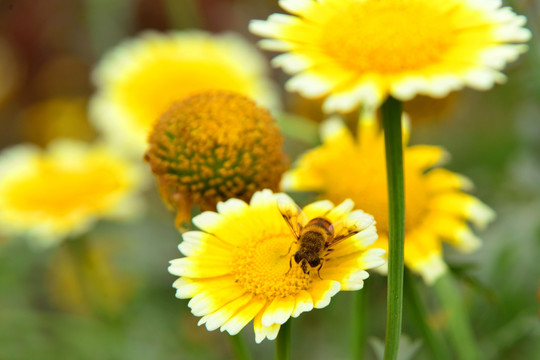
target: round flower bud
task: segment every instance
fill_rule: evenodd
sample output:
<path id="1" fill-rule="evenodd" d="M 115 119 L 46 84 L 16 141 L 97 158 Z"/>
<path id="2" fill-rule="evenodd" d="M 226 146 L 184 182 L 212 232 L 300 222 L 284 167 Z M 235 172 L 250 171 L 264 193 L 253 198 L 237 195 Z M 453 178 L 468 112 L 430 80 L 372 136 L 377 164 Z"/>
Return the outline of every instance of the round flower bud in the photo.
<path id="1" fill-rule="evenodd" d="M 283 139 L 275 122 L 269 112 L 242 95 L 225 91 L 209 91 L 185 98 L 173 104 L 154 125 L 149 137 L 149 147 L 144 157 L 157 178 L 161 196 L 168 205 L 177 210 L 177 225 L 189 218 L 192 205 L 197 205 L 203 210 L 214 210 L 217 203 L 233 197 L 248 200 L 258 190 L 265 189 L 278 190 L 281 177 L 288 166 L 288 160 L 282 149 Z"/>

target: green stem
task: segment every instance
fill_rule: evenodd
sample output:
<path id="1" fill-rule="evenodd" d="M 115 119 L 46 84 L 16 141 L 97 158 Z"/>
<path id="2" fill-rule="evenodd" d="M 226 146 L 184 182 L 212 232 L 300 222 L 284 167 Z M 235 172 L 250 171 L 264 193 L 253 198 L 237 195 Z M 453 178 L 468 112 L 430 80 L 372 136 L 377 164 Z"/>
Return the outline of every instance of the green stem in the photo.
<path id="1" fill-rule="evenodd" d="M 237 360 L 251 360 L 251 357 L 248 348 L 240 334 L 236 334 L 238 335 L 230 336 L 230 337 L 234 355 Z"/>
<path id="2" fill-rule="evenodd" d="M 404 292 L 406 303 L 415 322 L 417 327 L 420 328 L 423 338 L 432 352 L 432 358 L 440 360 L 451 360 L 450 353 L 446 343 L 439 332 L 433 331 L 428 322 L 428 313 L 419 293 L 417 287 L 417 282 L 413 274 L 406 270 L 405 273 Z"/>
<path id="3" fill-rule="evenodd" d="M 282 325 L 277 337 L 276 341 L 275 352 L 275 360 L 291 360 L 290 353 L 291 331 L 291 318 L 286 323 Z"/>
<path id="4" fill-rule="evenodd" d="M 390 96 L 384 103 L 381 108 L 384 131 L 386 158 L 389 211 L 389 243 L 388 266 L 388 293 L 385 349 L 384 360 L 397 360 L 402 321 L 403 287 L 404 257 L 404 237 L 405 215 L 403 160 L 401 119 L 402 115 L 402 103 Z"/>
<path id="5" fill-rule="evenodd" d="M 366 323 L 368 304 L 369 287 L 372 281 L 364 282 L 364 287 L 361 291 L 357 291 L 353 294 L 354 298 L 352 312 L 353 316 L 352 339 L 352 359 L 363 359 L 366 345 L 366 331 L 367 325 Z"/>
<path id="6" fill-rule="evenodd" d="M 433 287 L 440 303 L 444 311 L 447 324 L 447 330 L 456 351 L 459 359 L 464 360 L 478 360 L 480 357 L 468 316 L 463 304 L 461 293 L 450 273 L 446 273 L 439 278 L 435 283 Z"/>

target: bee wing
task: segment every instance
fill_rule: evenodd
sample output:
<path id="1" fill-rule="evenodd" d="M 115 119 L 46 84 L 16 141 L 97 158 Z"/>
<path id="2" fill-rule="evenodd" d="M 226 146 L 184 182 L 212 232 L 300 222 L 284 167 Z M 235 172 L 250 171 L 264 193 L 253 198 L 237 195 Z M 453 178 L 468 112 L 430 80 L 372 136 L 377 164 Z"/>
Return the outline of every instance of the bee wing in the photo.
<path id="1" fill-rule="evenodd" d="M 279 194 L 277 198 L 278 209 L 293 233 L 298 240 L 302 229 L 307 220 L 307 217 L 290 197 L 284 194 Z"/>
<path id="2" fill-rule="evenodd" d="M 334 237 L 330 241 L 325 244 L 325 247 L 328 248 L 337 244 L 348 238 L 357 234 L 370 227 L 375 224 L 375 220 L 372 216 L 367 214 L 360 210 L 355 210 L 349 214 L 348 218 L 337 222 L 332 223 L 334 230 Z"/>

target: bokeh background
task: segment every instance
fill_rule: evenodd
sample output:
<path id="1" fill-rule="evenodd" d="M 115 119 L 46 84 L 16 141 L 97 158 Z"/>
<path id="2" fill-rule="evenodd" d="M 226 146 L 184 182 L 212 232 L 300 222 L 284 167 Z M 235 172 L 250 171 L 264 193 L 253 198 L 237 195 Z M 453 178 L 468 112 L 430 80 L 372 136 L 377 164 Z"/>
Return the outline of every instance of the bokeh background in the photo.
<path id="1" fill-rule="evenodd" d="M 25 241 L 8 240 L 0 234 L 0 359 L 228 359 L 233 357 L 227 334 L 206 331 L 189 312 L 187 301 L 174 298 L 173 276 L 167 273 L 168 260 L 178 257 L 179 232 L 174 228 L 174 217 L 162 203 L 153 184 L 145 191 L 145 209 L 139 218 L 128 223 L 100 222 L 87 236 L 83 244 L 71 243 L 44 250 L 33 249 Z M 487 92 L 462 91 L 442 100 L 418 99 L 405 106 L 412 119 L 412 144 L 443 145 L 453 157 L 447 168 L 470 177 L 476 186 L 473 194 L 497 211 L 497 220 L 479 235 L 485 242 L 477 252 L 466 256 L 445 248 L 445 256 L 459 282 L 484 359 L 540 359 L 540 145 L 540 3 L 535 0 L 503 1 L 525 16 L 533 33 L 529 52 L 507 68 L 508 82 Z M 257 39 L 246 31 L 249 19 L 262 19 L 279 9 L 274 0 L 0 0 L 0 150 L 26 141 L 43 146 L 60 136 L 91 141 L 99 135 L 88 121 L 87 104 L 94 91 L 89 76 L 101 55 L 124 39 L 145 30 L 202 29 L 213 32 L 236 31 L 254 44 Z M 353 293 L 339 293 L 327 308 L 306 313 L 293 322 L 292 349 L 294 359 L 348 359 L 351 347 L 350 327 Z M 385 278 L 374 274 L 368 286 L 368 335 L 376 339 L 384 338 L 386 295 Z M 319 104 L 281 91 L 284 110 L 298 118 L 305 133 L 313 134 L 316 122 L 323 119 Z M 410 317 L 405 303 L 404 332 L 411 342 L 403 348 L 420 346 L 414 358 L 429 359 L 429 353 L 417 340 L 422 336 Z M 251 325 L 241 332 L 256 359 L 273 359 L 273 342 L 266 341 L 256 346 Z M 418 282 L 433 328 L 442 327 L 439 306 L 430 289 Z M 285 150 L 293 160 L 311 144 L 286 135 Z M 277 69 L 272 76 L 281 88 L 287 77 Z M 368 358 L 377 358 L 370 347 Z M 74 259 L 73 251 L 82 255 Z"/>

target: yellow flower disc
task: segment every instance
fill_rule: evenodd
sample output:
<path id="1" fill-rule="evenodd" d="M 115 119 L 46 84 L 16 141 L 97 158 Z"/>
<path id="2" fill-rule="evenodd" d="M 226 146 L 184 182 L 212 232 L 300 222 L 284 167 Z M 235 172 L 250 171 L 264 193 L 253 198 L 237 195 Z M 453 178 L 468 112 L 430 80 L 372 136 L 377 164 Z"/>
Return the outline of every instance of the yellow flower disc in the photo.
<path id="1" fill-rule="evenodd" d="M 261 53 L 237 34 L 214 35 L 200 31 L 162 33 L 146 32 L 135 38 L 122 43 L 105 55 L 94 71 L 93 78 L 97 91 L 90 104 L 90 115 L 97 128 L 116 145 L 122 147 L 135 154 L 140 154 L 144 151 L 146 138 L 151 126 L 172 103 L 194 93 L 215 89 L 234 91 L 249 97 L 261 104 L 273 109 L 278 106 L 277 93 L 268 77 L 267 65 Z"/>
<path id="2" fill-rule="evenodd" d="M 404 148 L 405 212 L 405 264 L 412 270 L 422 275 L 427 282 L 431 283 L 446 270 L 446 266 L 442 257 L 442 241 L 448 242 L 459 250 L 472 251 L 480 245 L 480 241 L 468 227 L 467 222 L 471 222 L 479 227 L 486 225 L 494 216 L 494 212 L 477 199 L 462 191 L 472 188 L 471 183 L 465 177 L 438 167 L 446 158 L 445 150 L 434 146 L 418 145 Z M 323 145 L 308 152 L 299 159 L 294 169 L 285 174 L 282 185 L 285 190 L 318 191 L 322 197 L 337 202 L 350 197 L 357 204 L 375 217 L 380 238 L 373 246 L 388 249 L 388 205 L 386 171 L 386 161 L 384 153 L 384 136 L 374 119 L 365 119 L 360 123 L 359 136 L 356 140 L 339 118 L 332 118 L 323 123 L 321 129 Z M 405 138 L 409 134 L 405 128 Z"/>
<path id="3" fill-rule="evenodd" d="M 277 190 L 282 175 L 288 166 L 287 158 L 281 149 L 283 140 L 279 130 L 269 112 L 242 95 L 223 91 L 211 91 L 188 97 L 172 105 L 156 123 L 149 137 L 149 148 L 145 156 L 158 180 L 160 189 L 165 201 L 177 209 L 182 220 L 189 216 L 191 204 L 197 204 L 205 210 L 215 209 L 216 203 L 234 197 L 249 200 L 255 191 L 266 188 Z"/>
<path id="4" fill-rule="evenodd" d="M 103 146 L 90 146 L 79 142 L 64 140 L 57 140 L 44 152 L 29 145 L 20 145 L 7 150 L 0 155 L 0 223 L 2 231 L 15 235 L 28 235 L 37 243 L 41 245 L 53 244 L 68 236 L 76 235 L 88 229 L 91 224 L 100 218 L 114 218 L 131 216 L 138 207 L 138 202 L 136 193 L 143 180 L 141 170 Z"/>
<path id="5" fill-rule="evenodd" d="M 179 249 L 185 257 L 173 260 L 169 268 L 170 273 L 181 277 L 174 283 L 177 298 L 191 298 L 188 305 L 195 316 L 202 316 L 199 325 L 204 323 L 209 331 L 219 329 L 234 335 L 252 320 L 257 344 L 266 338 L 275 339 L 280 328 L 290 317 L 297 317 L 303 312 L 327 306 L 331 297 L 341 290 L 360 290 L 369 274 L 364 270 L 383 265 L 383 249 L 367 249 L 377 238 L 373 217 L 359 210 L 352 211 L 354 204 L 349 199 L 336 207 L 328 201 L 320 201 L 306 206 L 301 215 L 295 203 L 286 194 L 274 194 L 269 189 L 254 193 L 249 204 L 237 199 L 230 199 L 217 205 L 218 213 L 206 211 L 192 220 L 203 231 L 192 231 L 184 233 Z M 313 218 L 324 217 L 336 225 L 335 236 L 341 235 L 345 228 L 342 224 L 359 229 L 357 233 L 331 247 L 332 251 L 323 251 L 318 255 L 324 260 L 321 269 L 308 268 L 304 271 L 293 257 L 300 247 L 296 237 L 280 212 L 284 205 L 294 214 L 303 227 Z"/>
<path id="6" fill-rule="evenodd" d="M 280 6 L 293 15 L 272 14 L 267 21 L 255 20 L 250 23 L 251 31 L 268 39 L 261 41 L 261 46 L 267 50 L 287 52 L 273 59 L 274 64 L 294 76 L 287 82 L 287 88 L 308 97 L 328 96 L 323 106 L 326 112 L 351 110 L 361 103 L 376 107 L 389 95 L 406 101 L 418 94 L 440 97 L 465 86 L 481 89 L 488 89 L 496 82 L 502 82 L 505 78 L 500 71 L 507 63 L 516 59 L 527 48 L 522 43 L 530 38 L 530 31 L 524 28 L 525 17 L 516 15 L 507 7 L 501 8 L 499 0 L 328 0 L 324 1 L 306 0 L 279 0 Z"/>

